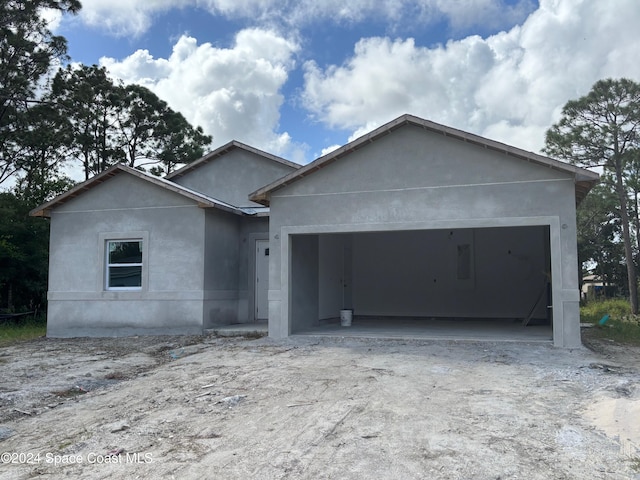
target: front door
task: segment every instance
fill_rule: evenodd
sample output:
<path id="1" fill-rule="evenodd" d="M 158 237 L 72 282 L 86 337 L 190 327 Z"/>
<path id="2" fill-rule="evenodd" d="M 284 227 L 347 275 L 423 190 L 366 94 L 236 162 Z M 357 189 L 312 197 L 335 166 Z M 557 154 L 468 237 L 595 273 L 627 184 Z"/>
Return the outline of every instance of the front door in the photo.
<path id="1" fill-rule="evenodd" d="M 268 286 L 269 264 L 269 240 L 256 240 L 255 245 L 255 313 L 255 320 L 266 320 L 268 317 Z"/>

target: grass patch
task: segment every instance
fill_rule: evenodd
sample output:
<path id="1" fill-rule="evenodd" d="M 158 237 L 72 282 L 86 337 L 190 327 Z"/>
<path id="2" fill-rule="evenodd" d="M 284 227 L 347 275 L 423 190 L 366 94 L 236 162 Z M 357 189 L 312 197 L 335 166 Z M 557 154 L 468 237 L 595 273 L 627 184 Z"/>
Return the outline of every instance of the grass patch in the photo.
<path id="1" fill-rule="evenodd" d="M 36 317 L 29 317 L 12 321 L 6 321 L 0 324 L 0 346 L 6 346 L 21 341 L 30 340 L 36 338 L 41 337 L 46 335 L 46 319 L 44 315 Z"/>
<path id="2" fill-rule="evenodd" d="M 636 345 L 640 345 L 640 315 L 631 315 L 628 301 L 621 299 L 607 299 L 609 300 L 591 302 L 581 307 L 580 311 L 581 317 L 581 322 L 594 324 L 595 326 L 592 331 L 593 335 L 599 338 L 605 338 L 620 343 Z M 609 315 L 609 318 L 603 326 L 599 326 L 599 322 L 605 315 Z"/>
<path id="3" fill-rule="evenodd" d="M 628 301 L 624 299 L 609 299 L 601 301 L 593 301 L 588 303 L 580 308 L 581 321 L 587 323 L 597 323 L 600 319 L 606 315 L 609 315 L 611 319 L 621 319 L 630 315 L 630 305 Z"/>

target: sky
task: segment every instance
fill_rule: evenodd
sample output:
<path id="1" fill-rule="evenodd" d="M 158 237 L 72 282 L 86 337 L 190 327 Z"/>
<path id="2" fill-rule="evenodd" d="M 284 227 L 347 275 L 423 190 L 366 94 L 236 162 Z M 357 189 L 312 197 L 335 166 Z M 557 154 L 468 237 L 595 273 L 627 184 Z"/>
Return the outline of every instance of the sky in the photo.
<path id="1" fill-rule="evenodd" d="M 213 138 L 212 150 L 234 139 L 302 164 L 310 161 L 406 113 L 535 152 L 543 148 L 545 131 L 560 118 L 563 104 L 586 94 L 599 79 L 627 77 L 640 83 L 640 2 L 636 0 L 151 0 L 84 0 L 81 14 L 52 19 L 53 31 L 67 38 L 72 62 L 105 66 L 113 78 L 146 86 Z"/>

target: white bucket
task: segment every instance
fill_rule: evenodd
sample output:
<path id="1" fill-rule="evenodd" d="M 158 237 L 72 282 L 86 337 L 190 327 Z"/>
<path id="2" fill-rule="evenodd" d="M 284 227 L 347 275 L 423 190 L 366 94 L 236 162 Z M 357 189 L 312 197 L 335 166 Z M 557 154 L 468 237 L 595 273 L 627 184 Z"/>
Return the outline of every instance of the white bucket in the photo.
<path id="1" fill-rule="evenodd" d="M 351 326 L 352 320 L 353 310 L 351 309 L 342 309 L 344 310 L 340 310 L 340 316 L 341 326 L 346 327 L 347 327 Z"/>

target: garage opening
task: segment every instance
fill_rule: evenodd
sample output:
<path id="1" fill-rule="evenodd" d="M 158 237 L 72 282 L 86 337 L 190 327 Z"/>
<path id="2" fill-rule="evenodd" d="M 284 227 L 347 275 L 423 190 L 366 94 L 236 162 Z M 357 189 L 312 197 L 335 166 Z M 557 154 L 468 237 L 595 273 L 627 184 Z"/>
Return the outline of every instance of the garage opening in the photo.
<path id="1" fill-rule="evenodd" d="M 552 340 L 552 313 L 550 239 L 548 226 L 521 226 L 517 227 L 473 228 L 292 235 L 290 263 L 290 328 L 292 334 L 363 335 L 432 337 Z M 339 319 L 341 309 L 353 309 L 352 327 L 341 327 Z"/>

